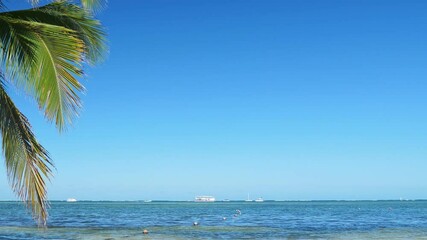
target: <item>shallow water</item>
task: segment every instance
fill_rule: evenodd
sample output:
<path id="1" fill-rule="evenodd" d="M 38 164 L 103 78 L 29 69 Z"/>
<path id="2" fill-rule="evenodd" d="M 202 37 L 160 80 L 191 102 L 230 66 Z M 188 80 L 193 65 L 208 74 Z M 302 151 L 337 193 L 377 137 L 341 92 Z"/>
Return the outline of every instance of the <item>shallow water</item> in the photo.
<path id="1" fill-rule="evenodd" d="M 427 201 L 356 201 L 352 202 L 328 201 L 318 202 L 265 202 L 261 203 L 249 202 L 228 202 L 206 203 L 180 202 L 79 202 L 75 203 L 57 202 L 51 202 L 50 216 L 47 229 L 38 229 L 21 203 L 13 202 L 0 202 L 0 239 L 186 239 L 423 239 L 427 239 Z M 150 233 L 146 235 L 141 234 L 143 229 L 148 229 Z M 243 214 L 235 216 L 237 208 Z M 196 221 L 200 224 L 195 227 L 191 225 Z"/>

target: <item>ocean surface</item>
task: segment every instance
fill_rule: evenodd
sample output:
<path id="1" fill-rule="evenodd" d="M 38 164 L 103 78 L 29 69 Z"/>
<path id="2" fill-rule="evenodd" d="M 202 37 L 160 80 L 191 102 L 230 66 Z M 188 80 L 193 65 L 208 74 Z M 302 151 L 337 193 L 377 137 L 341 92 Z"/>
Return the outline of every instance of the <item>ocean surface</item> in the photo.
<path id="1" fill-rule="evenodd" d="M 23 205 L 17 202 L 0 202 L 0 239 L 145 239 L 427 239 L 427 201 L 321 201 L 299 202 L 225 202 L 205 203 L 183 202 L 147 202 L 78 202 L 74 203 L 60 202 L 51 202 L 50 216 L 47 229 L 37 228 Z M 150 234 L 142 235 L 143 229 L 147 229 Z M 193 226 L 193 222 L 198 222 L 198 226 Z"/>

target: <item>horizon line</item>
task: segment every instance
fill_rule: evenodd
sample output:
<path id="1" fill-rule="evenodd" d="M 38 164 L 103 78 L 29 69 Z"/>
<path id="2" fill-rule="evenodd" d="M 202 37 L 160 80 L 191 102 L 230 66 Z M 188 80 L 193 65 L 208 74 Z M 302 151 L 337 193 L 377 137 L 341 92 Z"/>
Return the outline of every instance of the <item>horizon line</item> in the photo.
<path id="1" fill-rule="evenodd" d="M 285 200 L 265 199 L 264 202 L 325 202 L 332 201 L 336 202 L 338 201 L 343 202 L 347 202 L 376 201 L 427 201 L 427 199 L 421 198 L 419 199 L 311 199 L 289 200 Z M 152 199 L 129 200 L 93 200 L 86 199 L 82 200 L 77 200 L 77 202 L 143 202 L 147 203 L 154 202 L 195 202 L 194 200 L 172 200 L 156 199 L 150 200 Z M 238 199 L 234 200 L 230 199 L 224 200 L 216 200 L 213 202 L 252 202 L 256 203 L 255 200 L 248 201 L 243 199 Z M 0 202 L 22 202 L 24 201 L 18 200 L 0 200 Z M 67 202 L 67 199 L 60 200 L 56 199 L 54 200 L 50 200 L 47 202 Z M 213 203 L 211 202 L 196 202 L 198 203 Z M 151 202 L 145 202 L 149 200 Z"/>

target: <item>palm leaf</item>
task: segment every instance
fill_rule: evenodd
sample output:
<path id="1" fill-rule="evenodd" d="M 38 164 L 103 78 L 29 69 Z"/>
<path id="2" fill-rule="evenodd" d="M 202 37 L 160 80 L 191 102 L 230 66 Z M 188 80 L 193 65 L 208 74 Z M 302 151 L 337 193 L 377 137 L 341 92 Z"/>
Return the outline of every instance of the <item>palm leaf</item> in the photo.
<path id="1" fill-rule="evenodd" d="M 81 0 L 83 8 L 64 1 L 57 1 L 42 7 L 19 11 L 5 12 L 0 12 L 0 68 L 4 70 L 9 82 L 23 88 L 35 98 L 48 119 L 54 121 L 59 130 L 63 130 L 68 123 L 76 116 L 81 105 L 79 95 L 84 89 L 77 78 L 83 75 L 82 66 L 85 63 L 93 64 L 102 59 L 103 54 L 106 50 L 105 43 L 105 35 L 99 22 L 91 15 L 92 9 L 102 6 L 105 1 L 101 0 Z M 15 106 L 5 90 L 5 79 L 0 70 L 0 132 L 2 136 L 2 145 L 9 180 L 15 193 L 27 204 L 38 223 L 42 225 L 46 224 L 48 207 L 46 185 L 45 181 L 49 179 L 53 165 L 47 152 L 37 141 L 26 118 Z M 4 11 L 3 1 L 0 0 L 0 10 Z M 39 0 L 29 0 L 33 5 L 37 4 Z"/>
<path id="2" fill-rule="evenodd" d="M 53 166 L 48 153 L 37 141 L 31 129 L 31 127 L 27 119 L 16 107 L 6 92 L 2 75 L 0 75 L 0 130 L 2 137 L 2 147 L 5 158 L 8 177 L 13 189 L 21 199 L 27 203 L 27 206 L 31 208 L 34 217 L 40 225 L 46 224 L 47 216 L 47 193 L 45 180 L 49 179 L 51 175 L 51 168 Z"/>
<path id="3" fill-rule="evenodd" d="M 84 8 L 90 10 L 90 11 L 95 10 L 101 9 L 106 6 L 107 0 L 81 0 L 81 2 Z"/>
<path id="4" fill-rule="evenodd" d="M 10 75 L 13 82 L 23 87 L 36 97 L 41 109 L 44 109 L 47 118 L 54 121 L 60 130 L 65 129 L 65 124 L 71 122 L 71 118 L 77 114 L 77 110 L 80 106 L 80 101 L 76 91 L 82 91 L 83 88 L 73 75 L 81 75 L 82 72 L 78 65 L 81 61 L 83 52 L 83 43 L 75 36 L 74 32 L 63 27 L 35 22 L 15 19 L 0 14 L 0 24 L 4 23 L 9 26 L 9 31 L 4 31 L 0 32 L 0 39 L 3 40 L 2 61 L 5 67 L 6 71 Z"/>
<path id="5" fill-rule="evenodd" d="M 80 1 L 82 5 L 85 9 L 86 9 L 90 11 L 97 10 L 102 8 L 105 7 L 107 0 L 82 0 Z M 32 5 L 35 6 L 39 3 L 39 0 L 29 0 Z M 0 0 L 0 4 L 1 2 L 1 0 Z"/>
<path id="6" fill-rule="evenodd" d="M 72 123 L 73 118 L 77 115 L 81 105 L 78 93 L 85 89 L 76 78 L 83 75 L 82 66 L 85 59 L 90 63 L 95 63 L 105 50 L 104 34 L 98 21 L 94 20 L 88 12 L 74 5 L 62 1 L 53 3 L 41 8 L 19 11 L 0 13 L 0 24 L 8 27 L 0 31 L 0 39 L 2 47 L 2 62 L 11 80 L 19 86 L 23 87 L 35 97 L 48 119 L 54 121 L 60 130 L 64 130 L 67 124 Z"/>
<path id="7" fill-rule="evenodd" d="M 101 60 L 106 51 L 105 33 L 101 26 L 100 22 L 94 18 L 91 14 L 83 10 L 78 6 L 64 2 L 56 2 L 39 8 L 27 10 L 9 12 L 4 14 L 15 19 L 20 19 L 30 21 L 35 21 L 58 26 L 62 26 L 69 29 L 74 30 L 78 37 L 79 38 L 84 41 L 85 49 L 85 56 L 89 63 L 94 64 Z"/>

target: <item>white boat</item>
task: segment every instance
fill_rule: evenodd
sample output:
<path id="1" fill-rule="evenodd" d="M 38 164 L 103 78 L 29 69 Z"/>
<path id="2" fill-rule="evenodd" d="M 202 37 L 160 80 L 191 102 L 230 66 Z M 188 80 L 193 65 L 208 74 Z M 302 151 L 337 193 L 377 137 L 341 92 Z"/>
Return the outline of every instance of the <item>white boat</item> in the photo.
<path id="1" fill-rule="evenodd" d="M 74 198 L 69 198 L 65 201 L 68 202 L 76 202 L 78 201 Z"/>
<path id="2" fill-rule="evenodd" d="M 194 201 L 197 202 L 215 202 L 215 198 L 212 196 L 196 196 Z"/>
<path id="3" fill-rule="evenodd" d="M 255 202 L 264 202 L 263 198 L 261 197 L 260 197 L 256 199 Z"/>
<path id="4" fill-rule="evenodd" d="M 145 204 L 146 203 L 152 202 L 152 200 L 144 200 Z"/>
<path id="5" fill-rule="evenodd" d="M 252 201 L 249 196 L 249 192 L 248 194 L 248 198 L 244 201 L 247 202 L 252 202 Z"/>

